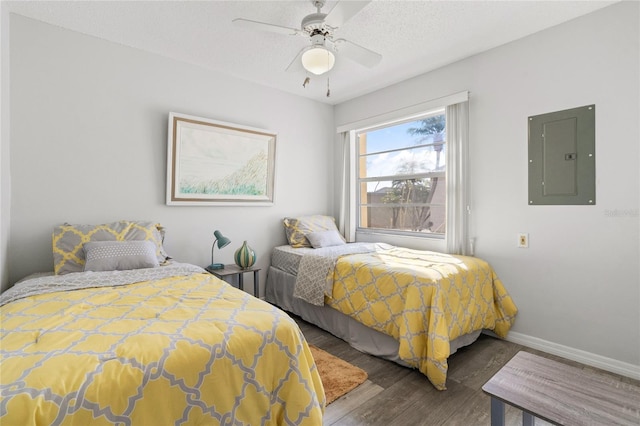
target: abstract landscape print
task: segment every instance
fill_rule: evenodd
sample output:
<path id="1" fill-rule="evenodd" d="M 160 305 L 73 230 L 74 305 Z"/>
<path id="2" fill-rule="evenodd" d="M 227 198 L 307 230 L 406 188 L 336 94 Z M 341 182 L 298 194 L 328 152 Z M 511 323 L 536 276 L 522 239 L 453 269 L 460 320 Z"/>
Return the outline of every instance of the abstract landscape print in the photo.
<path id="1" fill-rule="evenodd" d="M 242 204 L 269 204 L 273 202 L 274 163 L 276 134 L 265 130 L 178 114 L 171 112 L 169 123 L 167 204 L 200 204 L 204 203 L 219 204 L 223 203 Z"/>

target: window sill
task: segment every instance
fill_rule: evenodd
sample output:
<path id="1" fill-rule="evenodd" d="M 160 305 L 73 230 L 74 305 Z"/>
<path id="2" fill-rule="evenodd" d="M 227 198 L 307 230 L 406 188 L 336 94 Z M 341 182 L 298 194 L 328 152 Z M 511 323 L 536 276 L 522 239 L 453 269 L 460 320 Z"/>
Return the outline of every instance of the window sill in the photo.
<path id="1" fill-rule="evenodd" d="M 378 232 L 374 231 L 356 231 L 356 242 L 381 242 L 393 245 L 419 250 L 428 250 L 442 252 L 446 251 L 446 242 L 444 236 L 420 236 L 402 235 Z"/>

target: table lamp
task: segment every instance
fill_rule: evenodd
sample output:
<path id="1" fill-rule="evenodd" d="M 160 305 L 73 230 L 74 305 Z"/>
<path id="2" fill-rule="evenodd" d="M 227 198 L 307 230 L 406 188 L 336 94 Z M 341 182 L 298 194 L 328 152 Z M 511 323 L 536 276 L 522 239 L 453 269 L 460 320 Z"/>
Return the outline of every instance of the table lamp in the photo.
<path id="1" fill-rule="evenodd" d="M 214 249 L 216 244 L 220 250 L 232 242 L 227 238 L 222 235 L 219 230 L 214 231 L 214 235 L 216 238 L 212 246 L 211 255 L 211 263 L 207 269 L 216 270 L 220 269 L 224 269 L 224 264 L 220 263 L 214 263 Z"/>

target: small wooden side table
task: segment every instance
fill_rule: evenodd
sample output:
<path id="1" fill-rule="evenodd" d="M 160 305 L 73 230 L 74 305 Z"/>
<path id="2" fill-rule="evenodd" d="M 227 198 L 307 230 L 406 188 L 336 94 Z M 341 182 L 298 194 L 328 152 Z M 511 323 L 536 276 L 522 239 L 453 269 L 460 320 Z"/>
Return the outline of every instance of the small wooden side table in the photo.
<path id="1" fill-rule="evenodd" d="M 482 387 L 483 391 L 491 396 L 491 426 L 503 426 L 505 421 L 504 404 L 508 404 L 523 410 L 523 425 L 534 426 L 534 416 L 556 425 L 640 425 L 640 387 L 591 370 L 585 370 L 526 352 L 520 351 Z"/>
<path id="2" fill-rule="evenodd" d="M 223 269 L 219 269 L 213 270 L 214 269 L 205 268 L 208 272 L 221 279 L 227 281 L 226 277 L 238 276 L 238 288 L 244 291 L 243 279 L 243 275 L 246 273 L 253 272 L 254 278 L 254 285 L 253 296 L 258 298 L 259 286 L 259 272 L 262 268 L 255 267 L 251 267 L 243 269 L 234 264 L 226 264 Z"/>

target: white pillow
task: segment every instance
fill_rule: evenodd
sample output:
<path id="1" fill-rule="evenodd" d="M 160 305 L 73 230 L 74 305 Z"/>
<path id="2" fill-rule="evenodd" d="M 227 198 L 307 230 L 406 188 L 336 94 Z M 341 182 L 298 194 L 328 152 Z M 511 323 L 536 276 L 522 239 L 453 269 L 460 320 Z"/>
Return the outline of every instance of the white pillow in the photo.
<path id="1" fill-rule="evenodd" d="M 156 246 L 153 241 L 145 240 L 136 240 L 134 241 L 100 241 L 88 242 L 83 245 L 85 256 L 85 260 L 84 271 L 102 271 L 127 270 L 158 267 L 159 263 L 156 253 Z"/>
<path id="2" fill-rule="evenodd" d="M 335 230 L 327 230 L 325 231 L 312 232 L 305 235 L 313 247 L 314 248 L 318 248 L 334 246 L 342 245 L 346 244 L 339 232 Z"/>
<path id="3" fill-rule="evenodd" d="M 306 236 L 308 233 L 332 230 L 338 231 L 337 230 L 334 217 L 322 215 L 310 215 L 312 216 L 290 217 L 285 217 L 283 221 L 284 226 L 288 243 L 294 248 L 307 247 L 312 247 Z"/>

